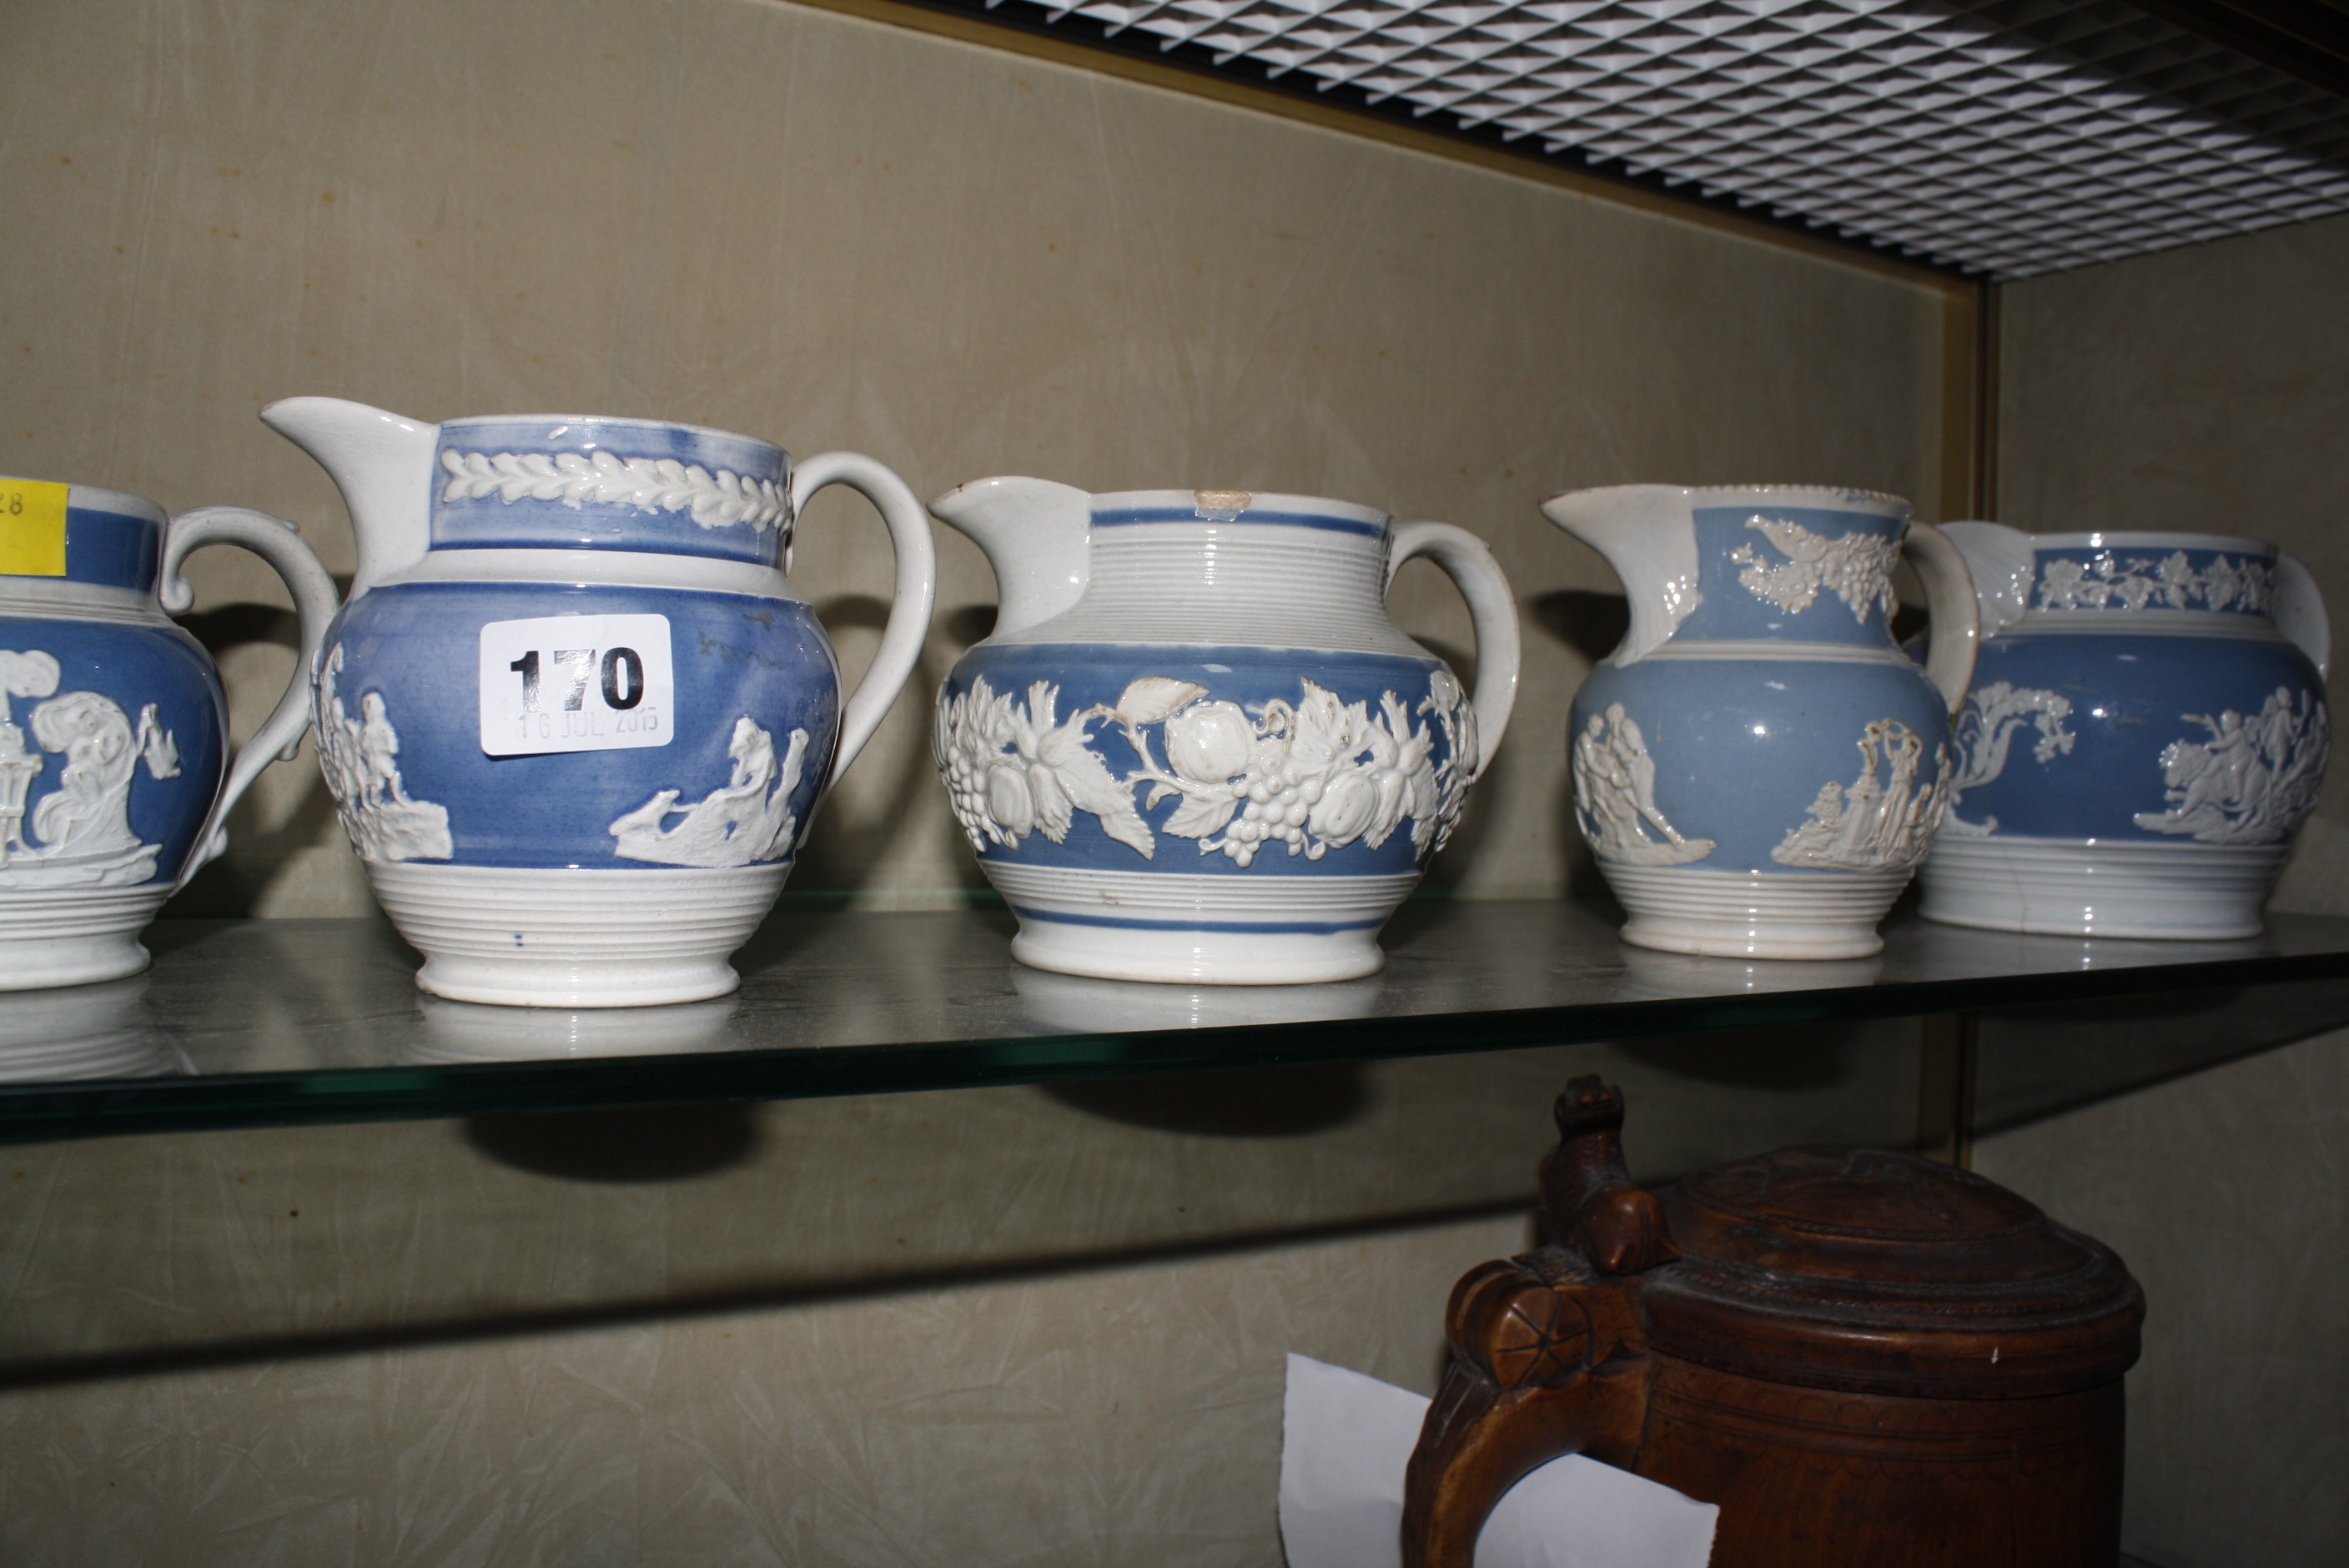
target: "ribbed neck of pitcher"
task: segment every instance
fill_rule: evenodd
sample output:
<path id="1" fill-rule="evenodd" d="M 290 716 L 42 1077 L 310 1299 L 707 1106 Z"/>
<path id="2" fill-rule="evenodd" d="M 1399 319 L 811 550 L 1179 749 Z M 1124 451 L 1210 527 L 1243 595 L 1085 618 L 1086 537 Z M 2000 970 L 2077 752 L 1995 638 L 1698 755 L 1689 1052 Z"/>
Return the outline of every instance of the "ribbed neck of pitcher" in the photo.
<path id="1" fill-rule="evenodd" d="M 1301 647 L 1340 651 L 1417 652 L 1385 614 L 1384 586 L 1392 526 L 1386 514 L 1367 508 L 1307 498 L 1207 490 L 1127 492 L 1096 497 L 1091 519 L 1089 579 L 1084 596 L 1072 611 L 1008 640 Z"/>
<path id="2" fill-rule="evenodd" d="M 2033 562 L 2025 614 L 2064 616 L 2189 615 L 2271 624 L 2276 601 L 2276 546 L 2259 540 L 2235 536 L 2177 532 L 2116 531 L 2036 536 L 2031 541 Z"/>
<path id="3" fill-rule="evenodd" d="M 792 528 L 789 456 L 769 442 L 706 428 L 656 421 L 557 415 L 457 419 L 441 425 L 430 479 L 430 546 L 434 551 L 480 549 L 600 549 L 694 556 L 771 565 L 780 562 Z"/>

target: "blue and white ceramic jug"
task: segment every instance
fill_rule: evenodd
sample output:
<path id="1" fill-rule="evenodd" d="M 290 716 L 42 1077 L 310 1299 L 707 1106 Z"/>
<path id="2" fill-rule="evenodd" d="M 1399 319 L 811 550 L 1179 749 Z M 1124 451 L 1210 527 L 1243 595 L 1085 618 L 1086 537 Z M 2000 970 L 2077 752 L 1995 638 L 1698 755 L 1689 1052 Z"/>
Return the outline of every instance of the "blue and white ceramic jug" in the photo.
<path id="1" fill-rule="evenodd" d="M 1507 583 L 1481 541 L 1442 522 L 1396 526 L 1386 513 L 1334 500 L 1227 490 L 1153 490 L 1096 495 L 1035 479 L 997 478 L 967 484 L 931 503 L 934 513 L 979 543 L 998 574 L 1000 605 L 993 634 L 960 659 L 939 691 L 935 751 L 959 822 L 1020 924 L 1013 955 L 1039 968 L 1119 979 L 1238 984 L 1315 983 L 1373 974 L 1384 961 L 1375 935 L 1456 824 L 1468 789 L 1501 739 L 1516 694 L 1519 634 Z M 1444 663 L 1404 634 L 1385 613 L 1386 588 L 1402 562 L 1423 553 L 1452 575 L 1468 601 L 1477 637 L 1478 676 L 1473 699 Z"/>
<path id="2" fill-rule="evenodd" d="M 693 426 L 562 415 L 467 418 L 433 426 L 337 399 L 300 397 L 270 405 L 262 417 L 318 459 L 340 486 L 357 538 L 357 576 L 316 666 L 316 721 L 326 779 L 380 903 L 426 961 L 418 984 L 452 1000 L 570 1007 L 649 1005 L 719 996 L 739 983 L 726 962 L 772 905 L 820 799 L 873 734 L 911 669 L 929 619 L 935 573 L 927 520 L 902 480 L 870 458 L 831 452 L 798 465 L 771 443 Z M 896 592 L 885 634 L 860 688 L 844 705 L 831 645 L 785 575 L 794 520 L 812 493 L 834 482 L 860 490 L 879 508 L 896 550 Z"/>
<path id="3" fill-rule="evenodd" d="M 1957 552 L 1938 531 L 1909 521 L 1908 501 L 1875 492 L 1796 486 L 1630 486 L 1564 494 L 1542 503 L 1546 516 L 1599 552 L 1625 583 L 1630 613 L 1629 634 L 1579 689 L 1568 721 L 1578 822 L 1629 918 L 1626 941 L 1668 951 L 1728 956 L 1822 959 L 1862 957 L 1880 950 L 1876 925 L 1924 858 L 1941 819 L 1951 778 L 1951 712 L 1963 697 L 1974 658 L 1974 593 Z M 1893 569 L 1904 549 L 1912 552 L 1929 593 L 1933 651 L 1920 670 L 1892 642 Z"/>
<path id="4" fill-rule="evenodd" d="M 222 824 L 248 787 L 272 761 L 293 753 L 310 720 L 305 672 L 338 602 L 332 581 L 288 522 L 237 508 L 204 508 L 170 519 L 150 500 L 95 487 L 0 478 L 0 990 L 75 985 L 135 975 L 149 962 L 137 936 L 173 892 L 227 847 Z M 192 593 L 179 573 L 190 553 L 213 543 L 233 543 L 261 555 L 285 580 L 298 611 L 300 645 L 296 678 L 275 709 L 231 762 L 225 696 L 210 655 L 164 613 L 191 608 Z"/>
<path id="5" fill-rule="evenodd" d="M 2318 801 L 2330 746 L 2323 674 L 2329 658 L 2329 622 L 2314 581 L 2297 560 L 2260 541 L 2220 535 L 2144 531 L 2028 535 L 1993 523 L 1948 524 L 1979 592 L 1984 642 L 1959 723 L 1949 819 L 1922 874 L 1925 915 L 1966 926 L 2086 935 L 2213 938 L 2251 936 L 2299 828 Z"/>

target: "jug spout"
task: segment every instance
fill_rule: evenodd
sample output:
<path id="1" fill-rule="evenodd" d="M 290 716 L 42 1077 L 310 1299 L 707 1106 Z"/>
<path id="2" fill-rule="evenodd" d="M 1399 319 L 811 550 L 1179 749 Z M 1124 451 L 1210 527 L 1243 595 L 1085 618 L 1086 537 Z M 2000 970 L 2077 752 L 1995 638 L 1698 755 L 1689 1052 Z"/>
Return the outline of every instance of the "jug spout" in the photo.
<path id="1" fill-rule="evenodd" d="M 1072 487 L 1033 478 L 997 477 L 967 482 L 929 503 L 933 514 L 976 542 L 988 557 L 999 584 L 996 635 L 1020 631 L 1050 620 L 1076 605 L 1088 585 L 1092 495 Z"/>
<path id="2" fill-rule="evenodd" d="M 297 397 L 274 402 L 261 409 L 261 418 L 314 458 L 336 482 L 351 520 L 357 546 L 357 573 L 348 597 L 355 600 L 385 579 L 419 561 L 429 547 L 433 462 L 440 428 L 354 402 L 324 397 Z"/>
<path id="3" fill-rule="evenodd" d="M 1670 639 L 1682 620 L 1699 605 L 1697 543 L 1689 492 L 1680 486 L 1630 484 L 1555 495 L 1540 504 L 1548 520 L 1599 552 L 1624 583 L 1630 608 L 1630 626 L 1623 639 L 1605 662 L 1619 666 L 1633 664 Z"/>

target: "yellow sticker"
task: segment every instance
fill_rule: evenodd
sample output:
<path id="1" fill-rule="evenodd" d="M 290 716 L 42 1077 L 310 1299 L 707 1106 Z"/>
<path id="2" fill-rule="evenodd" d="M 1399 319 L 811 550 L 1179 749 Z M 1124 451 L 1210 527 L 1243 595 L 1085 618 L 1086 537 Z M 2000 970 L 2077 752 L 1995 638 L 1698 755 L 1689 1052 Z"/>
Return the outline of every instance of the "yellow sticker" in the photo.
<path id="1" fill-rule="evenodd" d="M 67 519 L 69 488 L 67 484 L 0 478 L 0 575 L 62 577 L 67 573 Z"/>

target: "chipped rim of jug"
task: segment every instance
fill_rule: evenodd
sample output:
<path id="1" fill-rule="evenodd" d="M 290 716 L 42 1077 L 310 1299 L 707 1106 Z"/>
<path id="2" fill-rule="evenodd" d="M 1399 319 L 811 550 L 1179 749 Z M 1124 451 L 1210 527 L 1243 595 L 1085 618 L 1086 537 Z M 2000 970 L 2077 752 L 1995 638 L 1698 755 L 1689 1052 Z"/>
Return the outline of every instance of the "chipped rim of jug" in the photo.
<path id="1" fill-rule="evenodd" d="M 1332 498 L 1291 493 L 1203 487 L 1199 488 L 1136 490 L 1094 493 L 1092 498 L 1092 514 L 1191 509 L 1199 521 L 1225 521 L 1245 514 L 1291 514 L 1338 518 L 1381 528 L 1392 527 L 1395 515 L 1377 508 Z M 1221 518 L 1203 514 L 1224 513 Z"/>

